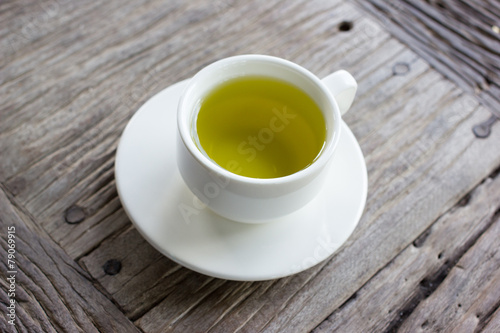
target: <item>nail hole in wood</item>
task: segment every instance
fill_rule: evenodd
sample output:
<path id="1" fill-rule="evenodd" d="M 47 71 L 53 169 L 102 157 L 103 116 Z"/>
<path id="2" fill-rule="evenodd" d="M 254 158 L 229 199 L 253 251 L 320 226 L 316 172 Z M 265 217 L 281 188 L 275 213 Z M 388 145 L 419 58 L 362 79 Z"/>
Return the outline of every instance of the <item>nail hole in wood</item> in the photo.
<path id="1" fill-rule="evenodd" d="M 491 129 L 493 125 L 498 119 L 495 115 L 492 115 L 489 119 L 479 124 L 475 125 L 472 129 L 472 130 L 474 134 L 477 138 L 487 138 L 491 133 Z"/>
<path id="2" fill-rule="evenodd" d="M 73 205 L 66 210 L 64 214 L 65 221 L 70 224 L 76 224 L 82 222 L 85 218 L 85 214 L 84 209 L 76 205 Z"/>
<path id="3" fill-rule="evenodd" d="M 438 1 L 437 3 L 436 1 L 436 5 L 440 8 L 443 9 L 446 9 L 446 7 L 442 1 Z"/>
<path id="4" fill-rule="evenodd" d="M 353 24 L 352 21 L 343 21 L 339 23 L 338 27 L 339 31 L 345 32 L 349 31 L 353 28 Z"/>
<path id="5" fill-rule="evenodd" d="M 120 261 L 115 259 L 110 259 L 103 265 L 103 269 L 106 274 L 109 275 L 115 275 L 119 273 L 122 267 L 122 265 Z"/>
<path id="6" fill-rule="evenodd" d="M 393 73 L 393 75 L 398 75 L 402 76 L 407 74 L 410 70 L 410 65 L 407 63 L 401 62 L 399 62 L 395 64 L 392 69 Z"/>

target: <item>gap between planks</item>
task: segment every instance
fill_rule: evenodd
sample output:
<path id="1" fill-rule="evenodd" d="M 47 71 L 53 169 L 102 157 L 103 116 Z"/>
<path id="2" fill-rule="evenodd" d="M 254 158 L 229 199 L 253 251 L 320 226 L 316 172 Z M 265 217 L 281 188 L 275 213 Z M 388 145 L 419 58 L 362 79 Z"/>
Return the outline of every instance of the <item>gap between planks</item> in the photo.
<path id="1" fill-rule="evenodd" d="M 324 321 L 315 328 L 314 333 L 325 332 L 333 330 L 375 331 L 396 332 L 413 313 L 416 308 L 433 294 L 447 278 L 451 270 L 455 268 L 461 269 L 459 262 L 496 223 L 500 223 L 500 204 L 490 199 L 489 203 L 484 204 L 490 196 L 500 194 L 499 188 L 500 184 L 499 167 L 462 198 L 451 208 L 443 214 L 411 243 L 382 268 Z M 415 289 L 400 289 L 396 285 L 382 286 L 382 282 L 387 283 L 394 266 L 403 265 L 408 265 L 408 269 L 418 265 L 404 263 L 413 260 L 414 252 L 423 249 L 428 252 L 427 238 L 433 238 L 431 242 L 436 242 L 434 233 L 443 233 L 446 223 L 461 222 L 456 228 L 471 222 L 466 220 L 481 218 L 482 222 L 474 228 L 469 227 L 469 232 L 473 232 L 452 254 L 448 253 L 450 249 L 446 247 L 440 251 L 433 252 L 427 256 L 437 255 L 437 259 L 443 264 L 426 264 L 433 267 L 416 282 Z M 377 311 L 386 311 L 389 307 L 389 313 L 393 313 L 391 322 L 371 322 L 371 327 L 367 322 L 370 312 L 367 308 L 373 308 Z M 390 298 L 389 293 L 399 294 L 407 292 L 407 296 L 403 300 L 388 307 L 380 298 L 384 295 Z M 481 317 L 481 325 L 486 325 L 498 305 L 494 305 L 489 313 Z M 364 325 L 362 319 L 355 316 L 365 318 Z M 385 290 L 377 291 L 377 287 Z M 463 228 L 464 233 L 468 230 Z M 459 214 L 469 214 L 464 216 Z"/>

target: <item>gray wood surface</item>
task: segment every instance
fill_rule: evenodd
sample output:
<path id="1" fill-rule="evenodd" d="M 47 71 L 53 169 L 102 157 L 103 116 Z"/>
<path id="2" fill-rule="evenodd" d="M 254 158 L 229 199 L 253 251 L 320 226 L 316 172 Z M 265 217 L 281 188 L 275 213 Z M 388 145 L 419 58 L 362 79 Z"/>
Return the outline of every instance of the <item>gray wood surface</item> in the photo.
<path id="1" fill-rule="evenodd" d="M 490 318 L 491 314 L 500 306 L 500 272 L 498 266 L 490 263 L 500 263 L 499 239 L 500 229 L 500 214 L 496 214 L 493 221 L 493 225 L 480 237 L 474 245 L 456 264 L 447 275 L 447 279 L 440 285 L 438 290 L 421 303 L 418 306 L 405 322 L 401 328 L 403 332 L 414 332 L 419 328 L 432 332 L 447 330 L 452 331 L 473 331 L 481 329 Z"/>
<path id="2" fill-rule="evenodd" d="M 415 51 L 439 71 L 459 85 L 463 89 L 475 95 L 500 119 L 500 7 L 497 1 L 477 0 L 448 0 L 414 1 L 409 0 L 395 1 L 371 0 L 358 0 L 357 3 L 377 18 L 385 28 Z"/>
<path id="3" fill-rule="evenodd" d="M 443 215 L 355 293 L 355 298 L 349 300 L 317 328 L 314 332 L 329 332 L 394 331 L 404 323 L 402 331 L 412 332 L 419 331 L 434 332 L 441 331 L 464 331 L 471 332 L 482 327 L 493 311 L 498 308 L 500 300 L 498 285 L 489 285 L 483 282 L 498 283 L 498 265 L 491 265 L 490 260 L 494 260 L 500 246 L 497 229 L 500 224 L 498 209 L 500 205 L 487 199 L 500 197 L 500 176 L 493 179 L 489 178 L 470 193 L 467 199 Z M 483 237 L 488 237 L 485 244 L 493 256 L 477 253 L 479 244 Z M 471 325 L 461 330 L 457 328 L 461 325 Z M 466 259 L 476 260 L 472 263 L 465 264 Z"/>
<path id="4" fill-rule="evenodd" d="M 6 273 L 13 270 L 7 266 L 7 261 L 2 260 L 0 275 L 3 287 L 0 291 L 2 318 L 0 325 L 2 332 L 57 332 L 68 331 L 97 332 L 101 331 L 112 332 L 140 332 L 99 289 L 95 288 L 90 277 L 58 246 L 52 241 L 46 238 L 45 234 L 29 215 L 15 207 L 0 187 L 0 204 L 2 236 L 0 240 L 2 252 L 5 256 L 9 247 L 5 236 L 8 227 L 14 227 L 15 233 L 15 273 Z M 15 326 L 8 324 L 5 316 L 10 299 L 16 299 L 16 315 Z M 7 288 L 7 276 L 16 276 L 12 287 Z M 8 297 L 6 290 L 15 293 L 15 297 Z"/>
<path id="5" fill-rule="evenodd" d="M 488 333 L 492 333 L 500 331 L 500 308 L 497 309 L 497 310 L 492 316 L 490 320 L 484 329 L 483 332 Z"/>
<path id="6" fill-rule="evenodd" d="M 5 229 L 12 224 L 19 226 L 19 331 L 101 331 L 286 332 L 451 331 L 455 330 L 496 332 L 500 322 L 498 237 L 500 200 L 500 125 L 496 121 L 488 138 L 477 139 L 471 128 L 489 118 L 492 109 L 485 95 L 495 99 L 498 73 L 495 54 L 485 56 L 485 64 L 477 64 L 485 51 L 471 47 L 473 64 L 461 64 L 463 48 L 444 47 L 448 33 L 435 44 L 437 51 L 424 56 L 417 47 L 434 43 L 433 37 L 418 30 L 426 38 L 408 46 L 409 41 L 377 21 L 348 1 L 184 1 L 10 1 L 0 3 L 0 220 L 2 249 L 6 249 Z M 353 235 L 335 255 L 305 272 L 286 278 L 260 282 L 233 282 L 204 276 L 177 265 L 154 250 L 132 226 L 119 202 L 114 181 L 114 154 L 123 128 L 141 104 L 172 83 L 188 78 L 204 66 L 220 58 L 241 53 L 262 53 L 283 57 L 304 66 L 321 77 L 343 67 L 354 75 L 359 84 L 358 97 L 345 120 L 356 136 L 365 155 L 369 174 L 367 209 Z M 404 1 L 401 18 L 391 8 L 385 18 L 426 22 Z M 464 27 L 459 32 L 473 44 L 475 34 L 483 28 L 477 15 L 467 20 L 472 33 Z M 2 267 L 1 311 L 6 311 L 5 266 Z M 466 76 L 484 65 L 492 72 L 487 75 Z M 470 86 L 482 81 L 492 86 L 478 93 Z M 443 25 L 457 20 L 458 14 L 444 17 Z M 495 18 L 497 7 L 486 13 L 482 5 L 478 11 Z M 488 33 L 478 41 L 489 43 L 492 35 Z M 4 318 L 0 317 L 0 328 L 9 330 Z M 451 67 L 458 75 L 446 74 Z M 383 11 L 372 11 L 380 19 Z"/>

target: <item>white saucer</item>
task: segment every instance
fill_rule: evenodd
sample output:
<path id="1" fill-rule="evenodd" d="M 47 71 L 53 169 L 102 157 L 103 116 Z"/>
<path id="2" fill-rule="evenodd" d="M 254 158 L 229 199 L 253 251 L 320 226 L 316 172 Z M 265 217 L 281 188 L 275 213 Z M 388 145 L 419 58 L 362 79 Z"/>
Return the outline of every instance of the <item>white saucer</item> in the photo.
<path id="1" fill-rule="evenodd" d="M 176 120 L 177 102 L 187 82 L 182 81 L 167 88 L 148 100 L 137 112 L 126 127 L 120 140 L 116 155 L 115 174 L 118 192 L 125 211 L 143 237 L 159 251 L 178 263 L 200 273 L 224 279 L 249 281 L 273 279 L 296 273 L 311 267 L 330 256 L 346 241 L 358 223 L 364 208 L 367 192 L 367 174 L 365 162 L 358 142 L 346 124 L 342 123 L 342 134 L 323 190 L 313 201 L 295 213 L 266 224 L 244 224 L 224 219 L 206 208 L 184 219 L 180 209 L 195 208 L 192 194 L 185 185 L 178 171 L 176 161 Z"/>

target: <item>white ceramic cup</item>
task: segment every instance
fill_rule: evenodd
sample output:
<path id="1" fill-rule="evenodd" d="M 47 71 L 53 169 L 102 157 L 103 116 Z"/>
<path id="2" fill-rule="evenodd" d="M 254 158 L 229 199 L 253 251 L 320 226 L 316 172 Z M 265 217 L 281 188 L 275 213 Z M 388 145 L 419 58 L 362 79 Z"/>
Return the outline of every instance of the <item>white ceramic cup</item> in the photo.
<path id="1" fill-rule="evenodd" d="M 321 80 L 303 67 L 281 58 L 263 55 L 241 55 L 223 59 L 211 64 L 204 68 L 191 79 L 181 97 L 178 106 L 178 129 L 177 160 L 180 173 L 188 187 L 198 199 L 197 208 L 202 209 L 206 206 L 222 216 L 235 221 L 251 223 L 267 222 L 291 213 L 304 206 L 318 194 L 323 182 L 324 177 L 328 171 L 327 165 L 331 161 L 340 136 L 341 125 L 341 116 L 351 107 L 357 88 L 356 80 L 347 72 L 342 69 Z M 295 173 L 283 177 L 262 179 L 247 177 L 235 174 L 221 167 L 215 163 L 199 149 L 196 143 L 196 118 L 203 98 L 217 86 L 229 80 L 247 76 L 265 76 L 285 81 L 294 85 L 309 95 L 321 109 L 326 123 L 326 142 L 320 154 L 311 165 Z"/>

